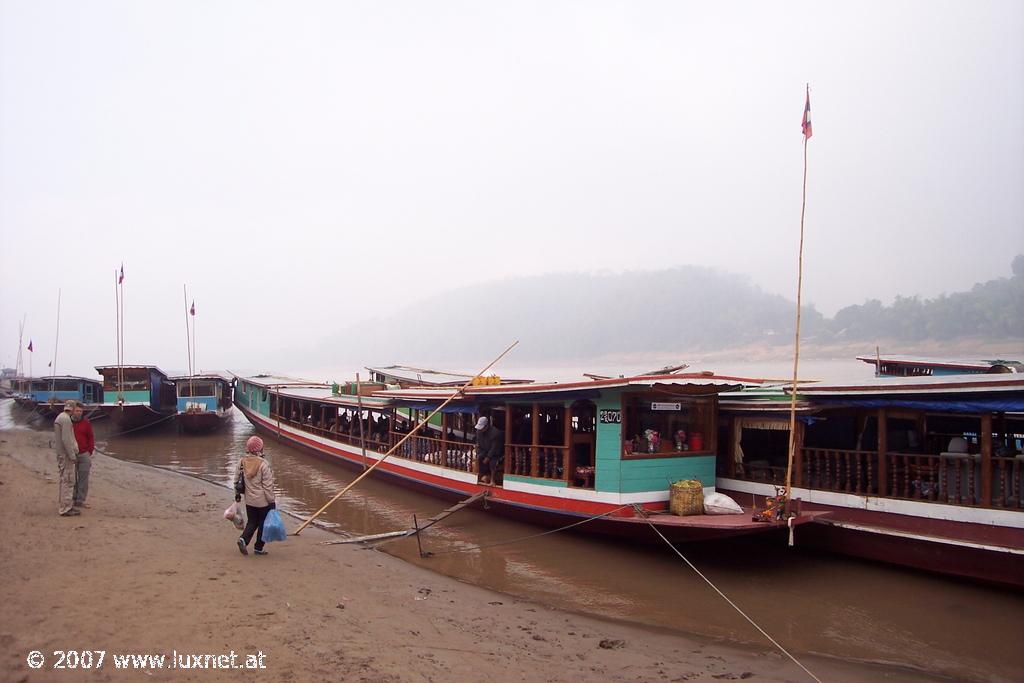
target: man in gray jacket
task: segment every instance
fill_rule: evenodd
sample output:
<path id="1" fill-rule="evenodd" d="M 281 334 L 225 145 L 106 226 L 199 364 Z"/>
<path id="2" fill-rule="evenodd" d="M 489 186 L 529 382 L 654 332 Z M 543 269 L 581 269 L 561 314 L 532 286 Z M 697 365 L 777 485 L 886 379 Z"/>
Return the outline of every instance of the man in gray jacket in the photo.
<path id="1" fill-rule="evenodd" d="M 56 452 L 59 471 L 59 515 L 64 516 L 78 516 L 81 512 L 73 507 L 73 498 L 76 481 L 76 472 L 77 458 L 79 452 L 75 436 L 71 413 L 78 404 L 73 400 L 67 400 L 63 411 L 54 421 L 54 447 Z"/>

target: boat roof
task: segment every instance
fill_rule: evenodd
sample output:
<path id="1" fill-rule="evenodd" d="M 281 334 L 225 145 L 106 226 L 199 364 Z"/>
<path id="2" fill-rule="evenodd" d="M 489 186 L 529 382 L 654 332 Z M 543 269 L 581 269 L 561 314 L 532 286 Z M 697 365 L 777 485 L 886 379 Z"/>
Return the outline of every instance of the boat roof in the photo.
<path id="1" fill-rule="evenodd" d="M 36 382 L 40 381 L 47 382 L 54 380 L 71 380 L 82 381 L 97 384 L 102 384 L 102 380 L 98 378 L 91 378 L 79 376 L 62 375 L 60 376 L 43 376 L 16 378 Z"/>
<path id="2" fill-rule="evenodd" d="M 632 377 L 591 380 L 580 382 L 515 384 L 468 387 L 464 393 L 468 397 L 517 396 L 555 394 L 566 392 L 590 393 L 595 389 L 609 389 L 635 387 L 667 387 L 689 391 L 712 389 L 717 393 L 730 390 L 737 390 L 744 386 L 761 383 L 763 380 L 715 375 L 711 373 L 690 373 L 688 374 L 642 375 Z M 450 398 L 456 392 L 453 388 L 439 387 L 435 388 L 413 388 L 378 391 L 374 395 L 400 399 L 425 400 Z"/>
<path id="3" fill-rule="evenodd" d="M 450 372 L 399 365 L 366 367 L 367 370 L 401 382 L 408 382 L 426 386 L 461 386 L 474 378 L 472 374 Z M 503 377 L 500 381 L 504 384 L 521 384 L 530 383 L 534 380 L 526 379 L 512 379 Z"/>
<path id="4" fill-rule="evenodd" d="M 154 365 L 146 365 L 124 364 L 120 365 L 115 364 L 111 365 L 107 365 L 95 366 L 95 369 L 102 374 L 103 370 L 118 369 L 120 368 L 125 369 L 147 369 L 154 370 L 162 375 L 169 378 L 166 372 L 163 371 L 158 367 Z"/>
<path id="5" fill-rule="evenodd" d="M 989 360 L 965 360 L 923 357 L 910 355 L 864 355 L 855 357 L 856 359 L 875 366 L 879 361 L 887 364 L 906 365 L 969 370 L 986 370 L 998 365 L 1002 365 L 1017 371 L 1024 369 L 1024 364 L 1018 361 L 993 359 Z"/>
<path id="6" fill-rule="evenodd" d="M 330 385 L 326 383 L 312 380 L 306 380 L 283 375 L 267 374 L 261 374 L 249 376 L 245 376 L 234 373 L 230 373 L 237 379 L 245 380 L 248 383 L 267 388 L 288 387 L 327 387 L 328 391 L 330 390 Z"/>
<path id="7" fill-rule="evenodd" d="M 792 386 L 791 382 L 745 387 L 737 391 L 725 392 L 719 395 L 719 410 L 735 413 L 752 411 L 758 413 L 789 413 L 792 406 L 792 393 L 785 390 Z M 798 394 L 796 404 L 796 412 L 801 413 L 813 412 L 819 409 L 811 404 L 807 399 Z M 814 382 L 802 380 L 797 383 L 802 385 Z"/>
<path id="8" fill-rule="evenodd" d="M 300 400 L 320 402 L 349 407 L 357 407 L 361 399 L 355 395 L 347 394 L 333 394 L 331 384 L 278 375 L 259 375 L 248 377 L 235 375 L 235 377 L 251 384 L 274 391 L 280 396 Z M 379 408 L 389 404 L 388 399 L 371 395 L 362 395 L 362 408 Z"/>
<path id="9" fill-rule="evenodd" d="M 798 388 L 800 394 L 814 396 L 887 395 L 896 394 L 940 394 L 994 392 L 1024 392 L 1024 377 L 1017 373 L 1010 374 L 988 374 L 900 377 L 878 377 L 850 382 L 810 385 Z"/>
<path id="10" fill-rule="evenodd" d="M 373 395 L 359 397 L 349 394 L 333 394 L 330 385 L 323 387 L 304 387 L 288 386 L 276 388 L 276 393 L 283 397 L 349 407 L 357 407 L 361 404 L 364 409 L 390 406 L 391 401 L 386 398 Z"/>
<path id="11" fill-rule="evenodd" d="M 682 363 L 675 365 L 667 365 L 661 368 L 637 374 L 641 376 L 646 375 L 663 375 L 677 373 L 689 367 L 688 363 Z M 621 378 L 626 376 L 624 373 L 614 374 L 616 373 L 608 374 L 591 373 L 582 373 L 586 377 L 595 380 L 611 379 L 617 377 Z"/>
<path id="12" fill-rule="evenodd" d="M 170 379 L 175 381 L 200 380 L 208 380 L 219 381 L 229 383 L 233 381 L 233 377 L 227 375 L 219 372 L 211 372 L 209 373 L 205 373 L 190 375 L 181 375 L 169 377 Z"/>

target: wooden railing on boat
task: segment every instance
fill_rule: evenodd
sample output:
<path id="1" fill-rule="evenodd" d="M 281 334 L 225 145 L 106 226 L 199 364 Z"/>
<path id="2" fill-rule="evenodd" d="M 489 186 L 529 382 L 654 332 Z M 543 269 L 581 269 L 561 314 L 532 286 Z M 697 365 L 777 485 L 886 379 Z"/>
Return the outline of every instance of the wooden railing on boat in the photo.
<path id="1" fill-rule="evenodd" d="M 567 475 L 569 448 L 565 446 L 542 445 L 536 446 L 520 444 L 511 444 L 506 446 L 505 471 L 509 474 L 535 478 L 559 480 L 566 480 Z"/>
<path id="2" fill-rule="evenodd" d="M 443 440 L 439 438 L 422 436 L 417 435 L 407 440 L 391 456 L 413 461 L 430 463 L 458 471 L 475 472 L 475 445 L 457 440 Z M 286 419 L 271 414 L 270 419 L 275 422 L 357 448 L 362 447 L 364 440 L 358 435 L 358 425 L 348 432 L 340 432 L 320 427 L 319 425 Z M 400 433 L 390 433 L 385 435 L 378 433 L 366 434 L 365 442 L 366 450 L 384 454 L 405 435 Z"/>
<path id="3" fill-rule="evenodd" d="M 985 479 L 982 469 L 980 456 L 975 454 L 930 454 L 887 452 L 882 459 L 876 451 L 805 447 L 800 450 L 799 465 L 795 466 L 794 483 L 796 487 L 866 496 L 875 496 L 958 505 L 1018 509 L 1024 509 L 1024 459 L 1016 457 L 992 457 L 987 491 L 990 502 L 986 505 Z M 735 474 L 739 479 L 781 485 L 785 482 L 785 468 L 772 466 L 765 463 L 752 463 L 745 466 Z"/>
<path id="4" fill-rule="evenodd" d="M 980 456 L 973 454 L 928 454 L 888 452 L 881 463 L 877 451 L 802 448 L 802 466 L 797 485 L 806 488 L 863 495 L 927 501 L 968 506 L 985 506 L 985 483 Z M 989 487 L 990 507 L 1022 509 L 1024 505 L 1024 460 L 1014 457 L 992 457 Z M 885 470 L 884 480 L 880 475 L 882 462 Z M 878 490 L 883 482 L 885 490 Z"/>
<path id="5" fill-rule="evenodd" d="M 418 435 L 412 437 L 398 447 L 393 456 L 415 461 L 428 463 L 455 470 L 466 472 L 475 472 L 475 444 Z"/>

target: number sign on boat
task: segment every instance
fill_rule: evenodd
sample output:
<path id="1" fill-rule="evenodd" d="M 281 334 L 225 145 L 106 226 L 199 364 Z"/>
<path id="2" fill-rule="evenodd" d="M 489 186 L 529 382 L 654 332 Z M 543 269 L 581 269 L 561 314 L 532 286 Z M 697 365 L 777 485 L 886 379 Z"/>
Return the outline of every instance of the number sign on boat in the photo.
<path id="1" fill-rule="evenodd" d="M 600 410 L 599 417 L 600 423 L 605 424 L 621 424 L 621 411 L 609 409 L 610 410 Z"/>

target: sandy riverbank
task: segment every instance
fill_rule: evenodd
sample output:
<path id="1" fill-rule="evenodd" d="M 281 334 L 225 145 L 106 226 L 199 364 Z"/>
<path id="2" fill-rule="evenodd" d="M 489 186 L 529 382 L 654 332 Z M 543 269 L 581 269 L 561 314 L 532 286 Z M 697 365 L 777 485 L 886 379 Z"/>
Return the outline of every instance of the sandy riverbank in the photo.
<path id="1" fill-rule="evenodd" d="M 186 653 L 220 655 L 265 653 L 266 671 L 240 673 L 265 680 L 468 681 L 704 681 L 742 679 L 770 681 L 808 680 L 793 663 L 768 649 L 751 650 L 550 609 L 435 575 L 380 553 L 349 546 L 318 546 L 329 534 L 312 528 L 282 544 L 271 544 L 269 557 L 241 556 L 233 544 L 238 532 L 220 516 L 231 494 L 207 482 L 96 455 L 90 506 L 79 518 L 56 516 L 56 468 L 47 433 L 14 430 L 0 432 L 0 514 L 5 532 L 0 585 L 0 678 L 13 681 L 104 680 L 134 675 L 114 670 L 113 653 Z M 929 680 L 912 673 L 805 656 L 800 658 L 825 681 Z M 52 670 L 54 650 L 107 650 L 103 669 L 88 672 Z M 156 680 L 238 680 L 240 671 L 180 670 L 150 672 Z M 44 669 L 30 669 L 25 658 L 35 649 L 45 654 Z"/>

